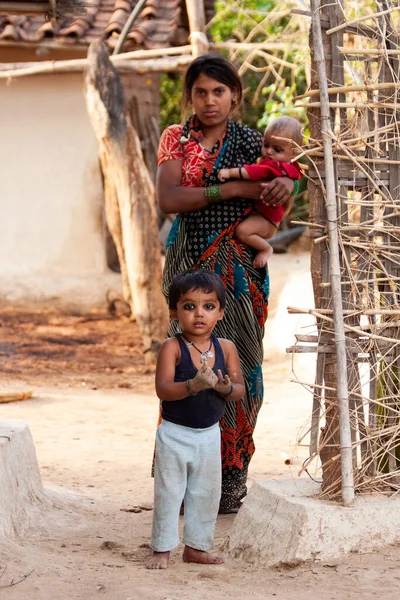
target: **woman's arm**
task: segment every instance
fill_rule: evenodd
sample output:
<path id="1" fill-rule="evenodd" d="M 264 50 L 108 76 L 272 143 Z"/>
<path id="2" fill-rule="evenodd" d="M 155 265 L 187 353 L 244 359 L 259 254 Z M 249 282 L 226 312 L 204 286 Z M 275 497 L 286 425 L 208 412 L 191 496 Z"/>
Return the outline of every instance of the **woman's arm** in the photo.
<path id="1" fill-rule="evenodd" d="M 181 184 L 181 161 L 175 160 L 168 160 L 159 165 L 157 172 L 156 191 L 157 202 L 161 211 L 165 214 L 188 212 L 198 210 L 207 206 L 207 203 L 204 192 L 205 187 L 183 187 Z M 222 202 L 233 198 L 240 197 L 254 200 L 258 200 L 263 189 L 261 182 L 239 181 L 231 181 L 220 185 L 222 196 Z"/>

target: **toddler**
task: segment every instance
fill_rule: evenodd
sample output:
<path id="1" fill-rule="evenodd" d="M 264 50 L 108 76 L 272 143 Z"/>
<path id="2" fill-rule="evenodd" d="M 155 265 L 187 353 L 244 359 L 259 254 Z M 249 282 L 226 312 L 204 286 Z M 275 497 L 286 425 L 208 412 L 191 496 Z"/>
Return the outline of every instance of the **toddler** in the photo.
<path id="1" fill-rule="evenodd" d="M 294 179 L 302 179 L 302 174 L 298 162 L 290 162 L 297 153 L 303 141 L 300 122 L 291 117 L 284 116 L 274 119 L 267 127 L 264 134 L 261 159 L 260 157 L 258 164 L 220 170 L 218 176 L 221 182 L 233 178 L 238 178 L 255 181 L 260 180 L 270 180 L 276 177 L 285 176 Z M 247 245 L 258 250 L 254 260 L 253 265 L 258 268 L 263 268 L 274 251 L 266 239 L 272 237 L 284 215 L 290 211 L 290 204 L 277 206 L 270 206 L 261 201 L 257 201 L 251 214 L 238 225 L 235 232 L 238 240 Z"/>
<path id="2" fill-rule="evenodd" d="M 161 401 L 161 423 L 157 429 L 156 440 L 154 483 L 154 506 L 151 545 L 153 553 L 146 567 L 150 569 L 165 569 L 168 565 L 170 551 L 179 545 L 178 523 L 181 506 L 184 500 L 183 561 L 205 564 L 222 564 L 224 559 L 209 552 L 213 547 L 215 526 L 221 493 L 221 444 L 219 422 L 223 415 L 226 401 L 239 401 L 245 392 L 236 346 L 230 341 L 217 338 L 213 332 L 216 323 L 223 318 L 226 299 L 224 284 L 218 275 L 210 271 L 199 269 L 184 272 L 175 276 L 171 283 L 169 291 L 169 305 L 171 317 L 179 321 L 182 333 L 164 341 L 159 352 L 156 369 L 156 392 Z"/>

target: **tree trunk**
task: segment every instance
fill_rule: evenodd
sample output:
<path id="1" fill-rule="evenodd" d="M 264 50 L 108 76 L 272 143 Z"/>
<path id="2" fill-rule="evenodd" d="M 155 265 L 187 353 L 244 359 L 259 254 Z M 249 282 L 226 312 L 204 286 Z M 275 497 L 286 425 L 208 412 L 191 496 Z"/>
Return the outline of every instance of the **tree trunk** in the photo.
<path id="1" fill-rule="evenodd" d="M 161 255 L 155 206 L 155 191 L 144 161 L 138 136 L 126 112 L 122 85 L 119 75 L 109 59 L 107 47 L 101 41 L 96 41 L 91 44 L 88 54 L 88 64 L 85 80 L 85 94 L 88 111 L 99 145 L 99 152 L 105 181 L 107 221 L 119 255 L 125 298 L 131 305 L 132 312 L 135 316 L 143 338 L 143 347 L 148 362 L 153 360 L 160 343 L 166 334 L 168 323 L 168 313 L 166 303 L 161 291 Z"/>

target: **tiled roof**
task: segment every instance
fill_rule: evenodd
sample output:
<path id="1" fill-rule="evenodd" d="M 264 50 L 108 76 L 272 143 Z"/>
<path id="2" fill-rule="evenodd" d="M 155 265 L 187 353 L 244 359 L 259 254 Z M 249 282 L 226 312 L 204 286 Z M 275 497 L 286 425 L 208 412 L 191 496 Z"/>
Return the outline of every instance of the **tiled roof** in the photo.
<path id="1" fill-rule="evenodd" d="M 88 8 L 85 14 L 72 21 L 60 20 L 55 27 L 42 16 L 0 16 L 0 41 L 23 43 L 31 45 L 45 45 L 48 41 L 64 47 L 86 47 L 93 41 L 97 39 L 104 39 L 111 47 L 115 46 L 116 42 L 123 27 L 138 0 L 87 0 Z M 123 47 L 124 51 L 139 47 L 146 48 L 154 48 L 167 47 L 174 43 L 174 38 L 187 24 L 185 2 L 181 0 L 147 0 L 142 11 L 134 23 Z M 212 16 L 214 0 L 205 0 L 206 14 L 209 20 Z M 182 43 L 181 38 L 177 43 Z"/>

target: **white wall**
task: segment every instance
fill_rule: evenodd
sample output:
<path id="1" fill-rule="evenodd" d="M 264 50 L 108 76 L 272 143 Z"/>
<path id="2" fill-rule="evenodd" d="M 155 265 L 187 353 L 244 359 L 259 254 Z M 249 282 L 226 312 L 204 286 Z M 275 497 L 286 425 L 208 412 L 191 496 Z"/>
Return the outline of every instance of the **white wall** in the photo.
<path id="1" fill-rule="evenodd" d="M 59 286 L 61 294 L 67 294 L 68 279 L 85 279 L 90 286 L 91 277 L 107 276 L 109 272 L 106 264 L 103 213 L 103 193 L 96 141 L 86 110 L 83 94 L 83 74 L 26 77 L 12 80 L 10 84 L 0 81 L 0 296 L 11 298 L 19 295 L 12 292 L 23 282 L 32 281 L 22 293 L 28 296 L 46 296 L 46 279 L 49 279 L 49 293 L 57 295 Z M 35 290 L 34 278 L 41 289 Z"/>

